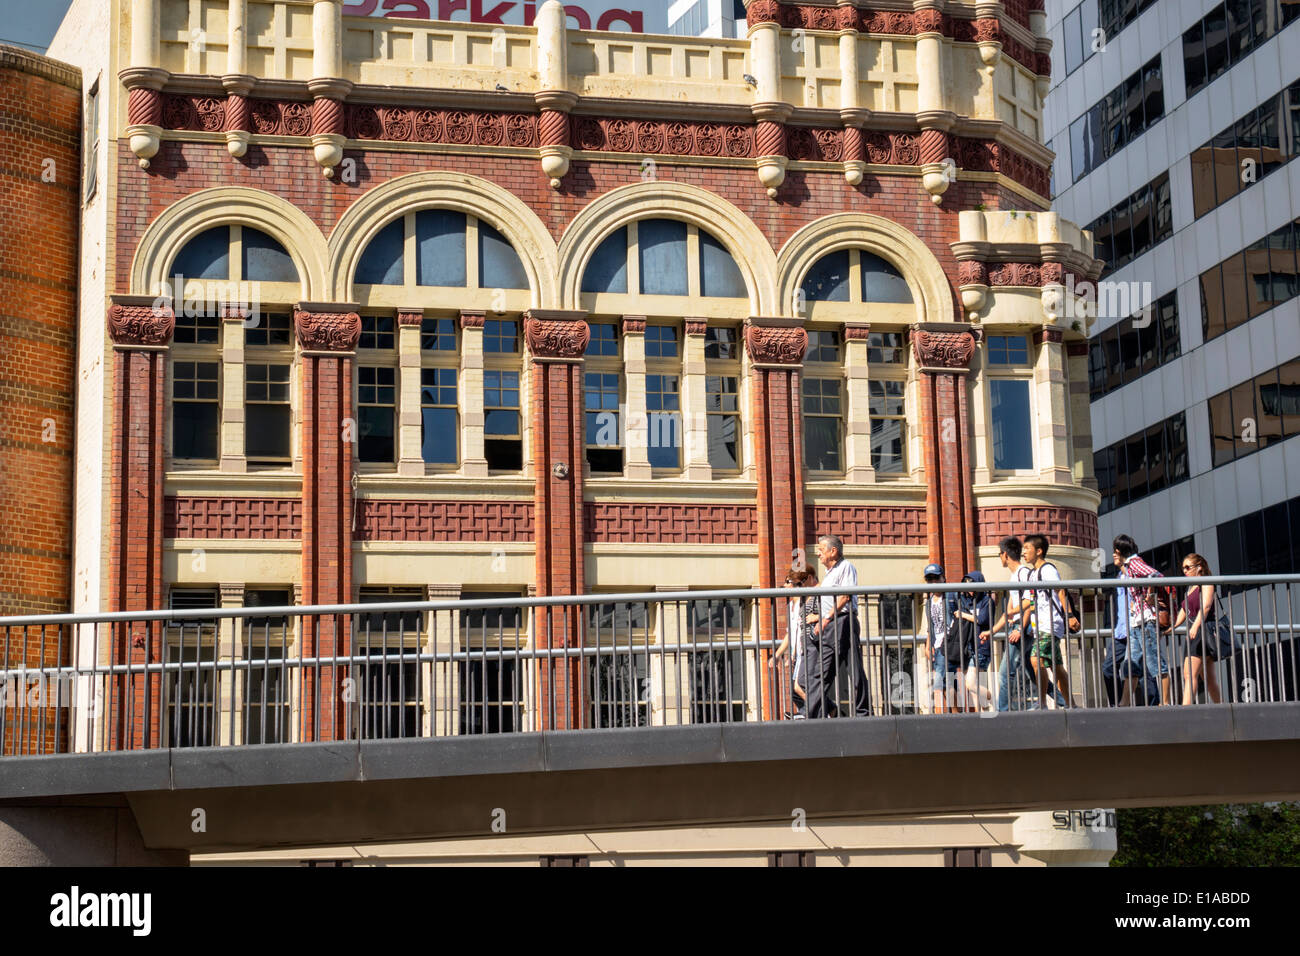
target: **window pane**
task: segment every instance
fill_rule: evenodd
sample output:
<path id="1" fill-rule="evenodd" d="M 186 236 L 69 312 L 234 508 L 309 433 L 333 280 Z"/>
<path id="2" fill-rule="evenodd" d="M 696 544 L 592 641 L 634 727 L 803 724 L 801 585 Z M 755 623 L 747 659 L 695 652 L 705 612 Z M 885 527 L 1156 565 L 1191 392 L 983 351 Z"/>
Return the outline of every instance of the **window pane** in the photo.
<path id="1" fill-rule="evenodd" d="M 416 214 L 417 284 L 423 286 L 462 287 L 466 285 L 466 214 L 447 210 L 425 210 Z"/>
<path id="2" fill-rule="evenodd" d="M 643 294 L 687 295 L 687 227 L 684 222 L 660 219 L 651 219 L 638 222 L 638 241 L 641 276 L 641 290 Z"/>
<path id="3" fill-rule="evenodd" d="M 354 282 L 364 285 L 402 285 L 404 281 L 404 220 L 400 218 L 385 227 L 373 238 L 360 258 Z"/>
<path id="4" fill-rule="evenodd" d="M 480 220 L 478 224 L 480 275 L 480 286 L 485 289 L 529 289 L 528 279 L 520 257 L 505 237 L 491 226 Z"/>
<path id="5" fill-rule="evenodd" d="M 454 408 L 440 407 L 423 407 L 422 412 L 422 457 L 425 462 L 431 464 L 456 464 L 458 460 L 458 434 L 457 413 Z"/>
<path id="6" fill-rule="evenodd" d="M 713 236 L 701 231 L 699 234 L 701 295 L 708 297 L 722 297 L 745 298 L 748 294 L 745 283 L 738 267 L 731 255 Z"/>
<path id="7" fill-rule="evenodd" d="M 1021 380 L 991 379 L 990 383 L 991 413 L 994 453 L 994 468 L 1000 470 L 1024 470 L 1033 468 L 1033 448 L 1034 434 L 1029 406 L 1029 382 Z"/>
<path id="8" fill-rule="evenodd" d="M 625 227 L 615 232 L 605 239 L 596 250 L 588 264 L 583 276 L 582 291 L 586 293 L 627 293 L 627 263 L 628 247 L 627 231 Z"/>
<path id="9" fill-rule="evenodd" d="M 189 241 L 173 261 L 170 276 L 181 275 L 185 280 L 196 279 L 228 279 L 230 275 L 229 248 L 230 242 L 230 227 L 220 226 L 202 232 Z M 183 289 L 174 289 L 175 296 L 180 299 Z"/>
<path id="10" fill-rule="evenodd" d="M 861 251 L 860 256 L 862 279 L 862 298 L 864 302 L 895 303 L 911 303 L 913 299 L 906 282 L 898 270 L 883 259 L 865 251 Z"/>
<path id="11" fill-rule="evenodd" d="M 739 417 L 735 415 L 708 415 L 708 449 L 709 463 L 714 469 L 725 470 L 737 470 L 739 466 L 738 447 Z"/>
<path id="12" fill-rule="evenodd" d="M 456 324 L 454 319 L 441 318 L 437 319 L 426 318 L 421 321 L 421 349 L 428 351 L 454 351 L 456 347 Z"/>
<path id="13" fill-rule="evenodd" d="M 296 267 L 284 247 L 273 238 L 255 229 L 245 226 L 242 230 L 242 273 L 244 281 L 284 282 L 289 283 L 298 282 L 299 278 Z"/>
<path id="14" fill-rule="evenodd" d="M 246 456 L 250 459 L 288 459 L 290 455 L 290 406 L 286 403 L 264 404 L 253 403 L 246 406 Z"/>
<path id="15" fill-rule="evenodd" d="M 377 406 L 359 406 L 358 411 L 358 422 L 360 434 L 359 455 L 361 462 L 387 463 L 395 460 L 395 446 L 394 411 L 393 407 Z"/>
<path id="16" fill-rule="evenodd" d="M 848 249 L 826 255 L 812 266 L 804 280 L 802 287 L 807 302 L 826 301 L 846 302 L 850 300 L 849 287 L 850 267 L 850 258 Z"/>
<path id="17" fill-rule="evenodd" d="M 591 335 L 589 343 L 585 353 L 588 356 L 616 356 L 618 352 L 618 342 L 616 325 L 607 323 L 595 323 L 590 326 Z"/>
<path id="18" fill-rule="evenodd" d="M 213 402 L 176 402 L 173 406 L 173 455 L 175 459 L 192 460 L 216 460 L 217 454 L 218 405 Z"/>

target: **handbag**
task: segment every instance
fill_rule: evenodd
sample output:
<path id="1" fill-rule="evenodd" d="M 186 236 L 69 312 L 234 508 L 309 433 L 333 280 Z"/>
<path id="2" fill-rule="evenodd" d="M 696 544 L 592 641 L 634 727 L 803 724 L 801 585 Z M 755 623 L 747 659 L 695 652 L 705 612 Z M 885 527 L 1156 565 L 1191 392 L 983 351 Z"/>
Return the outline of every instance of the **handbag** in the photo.
<path id="1" fill-rule="evenodd" d="M 1216 614 L 1214 624 L 1218 655 L 1216 659 L 1221 660 L 1232 657 L 1235 652 L 1235 633 L 1229 621 L 1223 616 L 1219 598 L 1218 589 L 1216 589 L 1214 600 Z"/>

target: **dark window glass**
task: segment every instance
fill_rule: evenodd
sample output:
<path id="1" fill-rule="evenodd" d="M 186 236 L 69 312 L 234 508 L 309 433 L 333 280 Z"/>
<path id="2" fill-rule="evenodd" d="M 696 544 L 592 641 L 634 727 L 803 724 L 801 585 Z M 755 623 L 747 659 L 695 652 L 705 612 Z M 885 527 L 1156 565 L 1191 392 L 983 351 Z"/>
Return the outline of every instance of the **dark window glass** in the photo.
<path id="1" fill-rule="evenodd" d="M 173 367 L 173 392 L 172 419 L 173 455 L 174 459 L 214 461 L 218 456 L 219 405 L 218 400 L 218 365 L 214 362 L 174 362 Z"/>
<path id="2" fill-rule="evenodd" d="M 628 242 L 627 229 L 623 228 L 616 231 L 602 241 L 588 263 L 583 276 L 582 289 L 583 293 L 627 293 L 627 270 Z"/>
<path id="3" fill-rule="evenodd" d="M 734 259 L 721 243 L 712 236 L 700 230 L 699 236 L 700 276 L 701 295 L 707 297 L 720 297 L 743 298 L 748 295 L 746 284 Z"/>
<path id="4" fill-rule="evenodd" d="M 404 265 L 404 246 L 405 228 L 404 219 L 398 218 L 376 234 L 362 254 L 355 276 L 355 282 L 364 285 L 403 285 L 405 280 Z"/>
<path id="5" fill-rule="evenodd" d="M 467 223 L 465 214 L 449 210 L 422 210 L 415 216 L 417 284 L 423 286 L 448 287 L 464 287 L 467 283 L 466 233 Z"/>
<path id="6" fill-rule="evenodd" d="M 802 289 L 807 302 L 823 301 L 846 302 L 850 301 L 850 258 L 848 250 L 842 250 L 823 257 L 814 264 L 803 281 Z"/>
<path id="7" fill-rule="evenodd" d="M 711 468 L 726 471 L 739 470 L 740 419 L 739 414 L 739 379 L 731 376 L 707 376 L 705 394 L 706 402 L 708 455 Z"/>
<path id="8" fill-rule="evenodd" d="M 484 353 L 514 354 L 519 352 L 519 324 L 513 320 L 501 320 L 489 319 L 484 322 L 483 345 Z"/>
<path id="9" fill-rule="evenodd" d="M 1229 46 L 1226 11 L 1223 4 L 1211 10 L 1204 21 L 1205 29 L 1206 63 L 1206 83 L 1211 82 L 1226 71 L 1230 63 Z"/>
<path id="10" fill-rule="evenodd" d="M 843 470 L 842 445 L 842 424 L 843 420 L 842 383 L 837 379 L 803 378 L 802 389 L 805 441 L 805 455 L 807 466 L 811 471 L 838 472 Z"/>
<path id="11" fill-rule="evenodd" d="M 645 354 L 647 358 L 676 358 L 678 354 L 678 345 L 677 330 L 676 326 L 647 325 L 644 336 L 645 346 Z"/>
<path id="12" fill-rule="evenodd" d="M 255 281 L 291 283 L 299 281 L 297 269 L 286 249 L 275 239 L 255 229 L 246 226 L 241 229 L 242 239 L 242 276 L 244 281 Z"/>
<path id="13" fill-rule="evenodd" d="M 869 407 L 871 434 L 871 454 L 873 467 L 878 473 L 895 474 L 904 472 L 905 427 L 906 423 L 904 394 L 905 384 L 902 380 L 869 379 Z"/>
<path id="14" fill-rule="evenodd" d="M 585 434 L 586 456 L 592 472 L 621 473 L 623 469 L 623 456 L 620 435 L 620 376 L 616 374 L 587 372 L 584 376 Z"/>
<path id="15" fill-rule="evenodd" d="M 616 326 L 608 323 L 595 323 L 590 326 L 591 336 L 585 355 L 590 356 L 618 356 L 618 339 Z"/>
<path id="16" fill-rule="evenodd" d="M 1231 405 L 1231 392 L 1224 392 L 1211 398 L 1208 403 L 1212 454 L 1212 466 L 1217 467 L 1232 461 L 1234 457 L 1234 445 L 1236 432 Z"/>
<path id="17" fill-rule="evenodd" d="M 1204 21 L 1200 21 L 1183 34 L 1183 49 L 1186 92 L 1189 97 L 1205 85 L 1207 81 L 1206 76 L 1205 42 L 1204 35 Z"/>
<path id="18" fill-rule="evenodd" d="M 421 371 L 422 459 L 427 464 L 453 465 L 458 463 L 458 403 L 457 370 L 453 368 L 425 368 Z"/>
<path id="19" fill-rule="evenodd" d="M 705 358 L 711 360 L 733 360 L 739 358 L 739 350 L 738 333 L 735 328 L 723 327 L 710 327 L 706 330 L 705 343 Z"/>
<path id="20" fill-rule="evenodd" d="M 286 346 L 293 343 L 293 328 L 291 315 L 284 313 L 262 313 L 256 317 L 256 324 L 245 328 L 245 346 Z M 250 317 L 249 322 L 254 320 Z"/>
<path id="21" fill-rule="evenodd" d="M 638 247 L 640 259 L 641 289 L 642 294 L 654 294 L 683 296 L 687 294 L 687 227 L 684 222 L 662 219 L 649 219 L 638 222 Z"/>
<path id="22" fill-rule="evenodd" d="M 824 330 L 812 330 L 808 332 L 809 338 L 808 350 L 805 356 L 805 362 L 817 362 L 837 364 L 841 361 L 841 335 L 840 331 Z"/>
<path id="23" fill-rule="evenodd" d="M 362 326 L 358 344 L 358 348 L 363 349 L 392 351 L 396 346 L 396 341 L 394 329 L 395 322 L 393 316 L 362 316 Z"/>
<path id="24" fill-rule="evenodd" d="M 1265 532 L 1265 557 L 1266 573 L 1273 574 L 1287 573 L 1292 561 L 1290 530 L 1286 501 L 1263 510 L 1263 524 Z"/>
<path id="25" fill-rule="evenodd" d="M 868 332 L 868 364 L 907 364 L 907 354 L 903 333 L 888 333 Z"/>
<path id="26" fill-rule="evenodd" d="M 648 440 L 650 465 L 655 468 L 674 469 L 681 467 L 680 451 L 682 442 L 680 407 L 679 378 L 674 375 L 646 375 L 646 396 L 649 432 Z"/>
<path id="27" fill-rule="evenodd" d="M 487 223 L 480 221 L 478 225 L 479 249 L 480 286 L 485 289 L 529 289 L 528 278 L 521 259 L 513 247 L 503 235 Z"/>
<path id="28" fill-rule="evenodd" d="M 428 351 L 455 351 L 457 347 L 456 330 L 456 320 L 449 318 L 424 318 L 421 324 L 421 350 Z"/>
<path id="29" fill-rule="evenodd" d="M 287 462 L 291 455 L 290 380 L 290 366 L 250 364 L 246 366 L 246 411 L 245 454 L 250 461 L 261 460 Z"/>
<path id="30" fill-rule="evenodd" d="M 358 448 L 360 461 L 372 463 L 390 463 L 395 461 L 396 444 L 395 440 L 396 398 L 396 370 L 391 367 L 376 367 L 360 366 L 358 370 L 358 425 L 359 437 Z"/>
<path id="31" fill-rule="evenodd" d="M 219 226 L 204 231 L 187 242 L 173 262 L 170 275 L 182 277 L 186 281 L 195 279 L 204 280 L 226 279 L 230 277 L 229 247 L 230 243 L 230 226 Z M 182 299 L 183 287 L 178 283 L 173 290 L 176 299 Z"/>
<path id="32" fill-rule="evenodd" d="M 895 267 L 880 257 L 865 251 L 859 251 L 862 283 L 862 302 L 867 303 L 911 303 L 913 298 L 906 281 Z"/>
<path id="33" fill-rule="evenodd" d="M 995 470 L 1024 470 L 1033 468 L 1033 444 L 1035 436 L 1029 407 L 1030 383 L 1021 379 L 990 379 L 990 404 Z"/>
<path id="34" fill-rule="evenodd" d="M 1075 70 L 1083 62 L 1083 53 L 1085 40 L 1081 32 L 1081 21 L 1080 10 L 1077 8 L 1068 14 L 1063 24 L 1064 32 L 1064 43 L 1065 65 L 1067 75 Z"/>
<path id="35" fill-rule="evenodd" d="M 1026 336 L 990 336 L 988 347 L 989 361 L 991 365 L 1010 366 L 1022 366 L 1027 365 L 1029 361 L 1028 342 Z"/>

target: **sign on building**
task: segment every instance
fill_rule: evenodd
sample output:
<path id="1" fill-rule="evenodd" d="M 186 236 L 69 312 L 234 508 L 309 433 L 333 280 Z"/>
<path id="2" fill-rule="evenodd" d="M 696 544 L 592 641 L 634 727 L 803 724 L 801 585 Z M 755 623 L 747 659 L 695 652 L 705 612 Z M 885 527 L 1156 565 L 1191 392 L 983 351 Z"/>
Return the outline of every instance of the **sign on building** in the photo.
<path id="1" fill-rule="evenodd" d="M 343 5 L 344 16 L 356 16 L 447 20 L 492 24 L 532 26 L 542 0 L 350 0 Z M 566 4 L 570 29 L 618 30 L 659 34 L 667 33 L 667 2 L 645 3 L 640 0 L 584 0 Z"/>

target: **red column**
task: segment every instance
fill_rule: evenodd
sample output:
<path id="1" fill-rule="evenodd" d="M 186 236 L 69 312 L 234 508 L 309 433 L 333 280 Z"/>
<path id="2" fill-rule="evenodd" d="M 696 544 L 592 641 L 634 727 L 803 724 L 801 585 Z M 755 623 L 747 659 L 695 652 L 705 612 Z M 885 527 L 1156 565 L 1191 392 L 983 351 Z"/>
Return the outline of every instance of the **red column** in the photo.
<path id="1" fill-rule="evenodd" d="M 301 304 L 293 315 L 302 357 L 302 458 L 303 462 L 302 599 L 305 605 L 352 603 L 352 475 L 358 427 L 353 406 L 353 366 L 360 333 L 360 316 L 347 307 Z M 300 721 L 300 740 L 334 740 L 346 737 L 346 714 L 342 699 L 343 681 L 349 669 L 344 665 L 304 669 Z M 302 647 L 303 657 L 335 657 L 349 654 L 350 619 L 326 616 L 303 620 Z"/>
<path id="2" fill-rule="evenodd" d="M 163 441 L 165 361 L 176 321 L 170 303 L 146 297 L 114 296 L 106 319 L 114 350 L 113 439 L 111 458 L 110 560 L 109 611 L 138 611 L 162 609 L 164 597 L 162 562 L 163 520 Z M 115 677 L 109 689 L 109 746 L 112 750 L 161 747 L 161 678 L 156 674 L 146 678 L 137 674 Z M 160 624 L 115 626 L 112 631 L 112 661 L 116 664 L 150 665 L 162 661 L 164 651 Z"/>
<path id="3" fill-rule="evenodd" d="M 950 580 L 959 580 L 962 573 L 976 567 L 977 527 L 973 495 L 973 470 L 966 380 L 977 339 L 967 326 L 958 324 L 930 323 L 913 327 L 912 344 L 920 370 L 921 413 L 924 449 L 924 467 L 927 483 L 927 509 L 929 560 L 942 563 Z"/>
<path id="4" fill-rule="evenodd" d="M 535 478 L 536 592 L 539 597 L 584 593 L 583 479 L 585 460 L 583 432 L 583 357 L 591 336 L 584 312 L 534 311 L 524 315 L 525 337 L 531 357 L 531 412 L 532 458 Z M 584 724 L 581 658 L 555 658 L 538 661 L 540 729 L 566 729 Z M 561 607 L 538 613 L 536 643 L 539 648 L 580 647 L 583 637 L 580 613 Z"/>
<path id="5" fill-rule="evenodd" d="M 801 367 L 809 340 L 798 320 L 753 318 L 746 323 L 745 340 L 750 359 L 754 449 L 756 457 L 759 555 L 758 587 L 773 588 L 784 576 L 797 549 L 808 548 L 804 506 L 802 416 L 801 411 Z M 775 612 L 770 601 L 759 601 L 760 638 L 766 642 L 778 636 L 771 630 Z M 773 719 L 772 700 L 764 694 L 763 719 Z M 762 653 L 762 666 L 767 674 L 768 652 Z M 778 621 L 781 608 L 775 608 Z"/>

